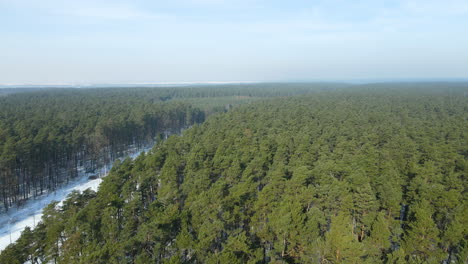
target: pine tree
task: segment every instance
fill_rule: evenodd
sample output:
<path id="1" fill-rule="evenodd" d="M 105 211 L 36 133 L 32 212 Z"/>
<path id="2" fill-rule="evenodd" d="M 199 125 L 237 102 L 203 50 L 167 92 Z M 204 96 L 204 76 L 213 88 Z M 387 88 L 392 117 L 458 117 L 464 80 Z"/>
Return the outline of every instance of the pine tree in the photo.
<path id="1" fill-rule="evenodd" d="M 385 217 L 385 212 L 381 210 L 378 214 L 376 218 L 372 224 L 370 235 L 365 241 L 366 248 L 369 253 L 373 256 L 374 260 L 379 261 L 389 252 L 391 243 L 390 242 L 391 233 L 389 229 L 389 225 L 387 220 Z"/>
<path id="2" fill-rule="evenodd" d="M 358 242 L 357 238 L 353 233 L 353 226 L 350 217 L 343 213 L 341 213 L 336 216 L 332 216 L 330 230 L 325 235 L 324 251 L 322 259 L 334 263 L 361 263 L 362 261 L 361 257 L 365 254 L 360 243 Z"/>
<path id="3" fill-rule="evenodd" d="M 423 200 L 420 202 L 410 206 L 411 216 L 404 239 L 404 249 L 410 260 L 420 261 L 435 260 L 441 261 L 441 251 L 438 247 L 439 239 L 439 232 L 432 218 L 432 210 L 428 201 Z"/>

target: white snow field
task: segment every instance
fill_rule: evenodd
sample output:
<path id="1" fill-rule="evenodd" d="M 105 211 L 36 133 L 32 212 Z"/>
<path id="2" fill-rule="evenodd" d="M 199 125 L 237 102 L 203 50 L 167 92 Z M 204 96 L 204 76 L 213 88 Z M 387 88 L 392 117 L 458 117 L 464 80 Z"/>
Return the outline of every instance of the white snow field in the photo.
<path id="1" fill-rule="evenodd" d="M 53 201 L 63 202 L 72 191 L 83 191 L 89 188 L 97 192 L 98 187 L 102 181 L 102 177 L 106 176 L 111 166 L 110 164 L 100 169 L 98 173 L 91 174 L 81 173 L 81 176 L 56 190 L 30 200 L 25 203 L 24 206 L 17 208 L 12 208 L 7 212 L 0 215 L 0 252 L 4 249 L 11 243 L 15 242 L 20 236 L 22 231 L 28 226 L 33 229 L 41 219 L 42 215 L 42 210 Z M 146 147 L 127 156 L 133 159 L 143 152 L 146 152 L 152 148 Z M 100 178 L 90 180 L 88 176 L 96 175 Z"/>

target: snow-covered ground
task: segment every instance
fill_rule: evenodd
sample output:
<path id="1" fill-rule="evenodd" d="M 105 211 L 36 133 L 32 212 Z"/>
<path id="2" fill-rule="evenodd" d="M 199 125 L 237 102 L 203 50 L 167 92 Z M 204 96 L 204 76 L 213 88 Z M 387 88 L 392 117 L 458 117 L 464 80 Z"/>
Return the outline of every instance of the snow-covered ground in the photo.
<path id="1" fill-rule="evenodd" d="M 91 180 L 89 178 L 92 174 L 81 173 L 83 174 L 76 180 L 70 182 L 66 185 L 55 191 L 36 198 L 36 199 L 27 201 L 24 206 L 17 208 L 12 208 L 7 212 L 0 215 L 0 252 L 11 243 L 16 241 L 20 236 L 22 231 L 28 226 L 34 228 L 41 219 L 42 215 L 42 211 L 47 205 L 53 201 L 64 201 L 69 193 L 76 190 L 79 191 L 83 191 L 89 188 L 93 190 L 97 191 L 99 185 L 102 181 L 102 178 L 99 178 Z M 101 169 L 96 175 L 101 177 L 106 176 L 108 171 L 112 166 L 109 164 Z M 152 148 L 145 148 L 128 155 L 133 159 L 137 157 L 140 153 L 150 150 Z"/>

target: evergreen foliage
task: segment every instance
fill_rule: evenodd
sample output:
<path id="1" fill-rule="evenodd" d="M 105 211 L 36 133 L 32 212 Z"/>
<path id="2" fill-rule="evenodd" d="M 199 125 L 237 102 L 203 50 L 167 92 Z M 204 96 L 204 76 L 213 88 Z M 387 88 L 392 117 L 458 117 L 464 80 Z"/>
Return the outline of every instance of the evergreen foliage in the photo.
<path id="1" fill-rule="evenodd" d="M 116 164 L 97 192 L 73 193 L 61 208 L 52 203 L 45 211 L 41 224 L 33 230 L 27 229 L 19 240 L 0 253 L 0 263 L 22 263 L 29 260 L 33 263 L 55 262 L 60 263 L 442 263 L 467 263 L 468 220 L 467 209 L 467 97 L 461 95 L 416 91 L 361 91 L 357 90 L 322 92 L 307 96 L 271 99 L 241 106 L 225 113 L 213 115 L 204 122 L 156 144 L 151 151 L 134 160 L 127 159 Z"/>

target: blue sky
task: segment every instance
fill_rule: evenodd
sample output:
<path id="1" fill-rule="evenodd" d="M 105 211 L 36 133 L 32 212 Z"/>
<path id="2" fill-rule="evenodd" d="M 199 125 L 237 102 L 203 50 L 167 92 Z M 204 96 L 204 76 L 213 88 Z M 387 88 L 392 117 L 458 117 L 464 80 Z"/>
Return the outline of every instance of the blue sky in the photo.
<path id="1" fill-rule="evenodd" d="M 217 0 L 147 0 L 0 0 L 0 84 L 125 83 L 232 81 L 282 81 L 433 78 L 468 78 L 468 0 L 410 0 L 406 1 L 348 0 L 248 0 L 227 1 Z"/>

